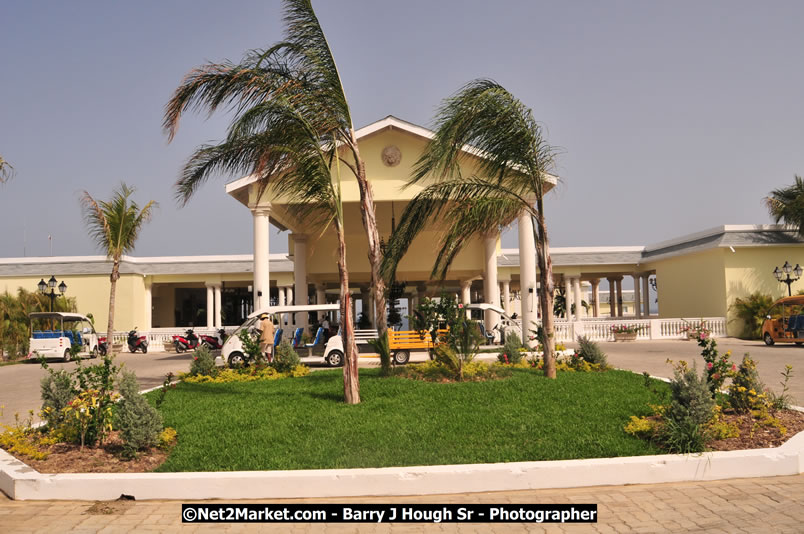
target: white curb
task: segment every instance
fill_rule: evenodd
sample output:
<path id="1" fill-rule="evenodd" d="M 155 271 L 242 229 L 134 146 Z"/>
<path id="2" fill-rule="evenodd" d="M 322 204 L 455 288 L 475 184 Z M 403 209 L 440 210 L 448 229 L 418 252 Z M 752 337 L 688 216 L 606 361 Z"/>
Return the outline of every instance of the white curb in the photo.
<path id="1" fill-rule="evenodd" d="M 417 495 L 614 485 L 716 480 L 738 478 L 795 475 L 804 471 L 804 431 L 777 448 L 710 452 L 697 455 L 666 455 L 554 461 L 438 466 L 281 471 L 164 473 L 82 474 L 41 474 L 0 449 L 0 490 L 14 500 L 112 500 L 125 493 L 139 500 L 156 499 L 196 500 L 207 499 L 258 499 Z"/>

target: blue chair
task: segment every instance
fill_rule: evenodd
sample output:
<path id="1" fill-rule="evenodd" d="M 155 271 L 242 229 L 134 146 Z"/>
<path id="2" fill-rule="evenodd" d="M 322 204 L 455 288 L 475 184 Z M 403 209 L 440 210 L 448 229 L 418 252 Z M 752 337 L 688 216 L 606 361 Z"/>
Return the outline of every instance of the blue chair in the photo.
<path id="1" fill-rule="evenodd" d="M 308 357 L 312 357 L 313 353 L 313 348 L 317 346 L 322 344 L 323 340 L 323 333 L 324 329 L 321 327 L 319 327 L 316 334 L 314 341 L 310 343 L 305 344 L 305 346 L 308 350 Z"/>
<path id="2" fill-rule="evenodd" d="M 294 333 L 292 343 L 292 345 L 294 349 L 300 347 L 303 330 L 302 328 L 297 328 Z"/>
<path id="3" fill-rule="evenodd" d="M 280 328 L 276 330 L 274 340 L 274 347 L 278 346 L 281 342 L 282 338 L 283 330 L 284 329 Z"/>

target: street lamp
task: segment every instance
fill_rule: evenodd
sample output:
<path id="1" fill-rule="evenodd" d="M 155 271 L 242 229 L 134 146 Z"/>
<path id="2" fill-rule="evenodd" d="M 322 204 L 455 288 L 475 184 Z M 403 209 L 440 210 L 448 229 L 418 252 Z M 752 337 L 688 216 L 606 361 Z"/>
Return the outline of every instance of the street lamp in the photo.
<path id="1" fill-rule="evenodd" d="M 40 293 L 49 297 L 50 299 L 50 311 L 53 312 L 55 298 L 58 296 L 55 291 L 58 282 L 53 275 L 47 283 L 42 278 L 37 286 Z M 62 296 L 66 291 L 67 287 L 66 283 L 63 281 L 58 286 L 58 290 Z M 48 287 L 50 290 L 49 294 L 47 291 Z"/>
<path id="2" fill-rule="evenodd" d="M 796 264 L 795 268 L 792 268 L 788 261 L 785 262 L 781 269 L 777 266 L 774 270 L 773 273 L 779 283 L 786 283 L 788 287 L 788 293 L 790 297 L 792 295 L 791 288 L 792 283 L 800 279 L 804 270 L 799 264 Z M 795 278 L 790 277 L 791 272 L 795 274 Z"/>

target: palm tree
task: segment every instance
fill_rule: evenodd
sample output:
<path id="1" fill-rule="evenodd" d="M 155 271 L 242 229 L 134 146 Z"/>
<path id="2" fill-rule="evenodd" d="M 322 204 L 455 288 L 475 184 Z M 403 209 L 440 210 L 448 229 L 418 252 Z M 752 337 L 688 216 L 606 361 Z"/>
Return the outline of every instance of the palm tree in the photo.
<path id="1" fill-rule="evenodd" d="M 184 204 L 211 175 L 221 172 L 237 175 L 247 173 L 259 177 L 259 195 L 269 188 L 309 207 L 295 206 L 298 217 L 318 212 L 322 224 L 333 224 L 339 240 L 339 269 L 345 355 L 344 376 L 345 398 L 348 403 L 359 403 L 356 348 L 351 317 L 341 194 L 341 165 L 345 166 L 357 180 L 360 193 L 362 221 L 367 235 L 378 330 L 381 335 L 386 328 L 385 307 L 385 286 L 379 272 L 382 259 L 371 184 L 367 180 L 365 166 L 360 154 L 350 110 L 334 58 L 309 0 L 284 0 L 285 39 L 265 50 L 253 50 L 239 63 L 208 63 L 188 73 L 166 106 L 163 125 L 170 141 L 176 135 L 181 115 L 188 110 L 206 110 L 212 113 L 222 106 L 234 108 L 235 116 L 224 142 L 199 147 L 185 166 L 176 186 L 178 200 Z"/>
<path id="2" fill-rule="evenodd" d="M 4 183 L 13 177 L 14 173 L 14 169 L 7 160 L 0 156 L 0 183 Z"/>
<path id="3" fill-rule="evenodd" d="M 107 338 L 111 346 L 114 330 L 114 320 L 116 285 L 119 275 L 120 260 L 123 254 L 132 252 L 143 224 L 149 220 L 157 203 L 151 200 L 141 210 L 136 202 L 128 200 L 135 191 L 123 182 L 119 190 L 114 193 L 111 201 L 97 201 L 85 190 L 81 199 L 85 221 L 91 237 L 113 262 L 110 278 L 111 285 L 110 290 L 108 327 Z"/>
<path id="4" fill-rule="evenodd" d="M 451 262 L 469 238 L 478 234 L 496 232 L 512 223 L 520 213 L 525 212 L 532 217 L 541 285 L 540 299 L 544 337 L 545 375 L 555 379 L 553 308 L 554 283 L 544 212 L 544 186 L 546 173 L 553 163 L 553 150 L 543 139 L 540 126 L 535 121 L 530 110 L 497 82 L 481 79 L 469 83 L 453 96 L 444 101 L 437 113 L 435 135 L 416 165 L 409 186 L 431 176 L 436 182 L 422 190 L 407 206 L 398 228 L 387 249 L 388 258 L 383 265 L 383 273 L 387 280 L 393 277 L 398 262 L 426 223 L 442 216 L 450 225 L 442 240 L 432 274 L 443 279 Z M 460 162 L 467 158 L 464 149 L 466 145 L 475 147 L 480 158 L 475 158 L 477 174 L 466 177 L 461 174 Z"/>
<path id="5" fill-rule="evenodd" d="M 794 185 L 774 190 L 763 200 L 776 224 L 782 221 L 789 226 L 796 227 L 799 235 L 804 236 L 804 181 L 800 176 L 795 175 Z"/>

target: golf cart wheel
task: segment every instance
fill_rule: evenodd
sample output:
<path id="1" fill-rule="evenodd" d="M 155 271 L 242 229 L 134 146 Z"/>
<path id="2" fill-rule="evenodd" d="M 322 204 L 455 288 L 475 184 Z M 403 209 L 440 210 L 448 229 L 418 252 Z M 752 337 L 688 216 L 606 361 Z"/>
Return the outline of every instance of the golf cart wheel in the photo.
<path id="1" fill-rule="evenodd" d="M 241 352 L 232 352 L 228 358 L 228 365 L 231 367 L 242 367 L 245 363 L 245 358 Z"/>
<path id="2" fill-rule="evenodd" d="M 332 367 L 336 367 L 344 365 L 344 357 L 343 353 L 337 350 L 332 350 L 326 357 L 326 361 L 328 365 Z"/>
<path id="3" fill-rule="evenodd" d="M 396 351 L 393 355 L 393 360 L 394 364 L 399 365 L 404 365 L 409 362 L 410 356 L 409 351 L 405 350 Z"/>
<path id="4" fill-rule="evenodd" d="M 70 362 L 72 358 L 70 353 L 70 349 L 69 348 L 64 350 L 63 361 L 66 362 Z"/>
<path id="5" fill-rule="evenodd" d="M 801 346 L 803 343 L 804 345 L 804 342 L 800 341 L 795 342 L 796 345 Z"/>
<path id="6" fill-rule="evenodd" d="M 89 354 L 90 359 L 94 359 L 98 357 L 98 347 L 96 347 L 90 351 L 90 356 Z"/>
<path id="7" fill-rule="evenodd" d="M 774 345 L 774 341 L 770 333 L 765 333 L 764 337 L 764 341 L 767 346 L 771 346 Z"/>

